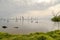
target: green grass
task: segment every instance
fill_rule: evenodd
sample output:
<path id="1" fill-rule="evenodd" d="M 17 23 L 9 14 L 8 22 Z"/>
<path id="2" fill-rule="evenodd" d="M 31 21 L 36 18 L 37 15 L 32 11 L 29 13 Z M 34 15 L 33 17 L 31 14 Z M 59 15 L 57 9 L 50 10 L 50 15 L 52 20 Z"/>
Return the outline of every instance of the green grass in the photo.
<path id="1" fill-rule="evenodd" d="M 16 35 L 5 33 L 0 32 L 0 40 L 60 40 L 60 30 L 56 30 L 54 31 L 53 31 L 45 33 L 41 32 L 32 33 L 25 35 L 26 34 L 21 35 L 23 34 Z"/>

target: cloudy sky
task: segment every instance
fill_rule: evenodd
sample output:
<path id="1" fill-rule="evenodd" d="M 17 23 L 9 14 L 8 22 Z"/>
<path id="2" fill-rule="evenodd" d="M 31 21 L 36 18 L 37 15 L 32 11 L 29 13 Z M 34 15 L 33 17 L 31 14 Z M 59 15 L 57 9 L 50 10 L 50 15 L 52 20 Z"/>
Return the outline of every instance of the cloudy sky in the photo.
<path id="1" fill-rule="evenodd" d="M 56 12 L 55 13 L 59 11 L 60 11 L 60 0 L 0 0 L 0 17 L 8 17 L 21 16 L 21 15 L 26 16 L 42 16 L 40 17 L 45 16 L 43 17 L 47 16 L 51 16 L 52 15 L 52 11 Z"/>

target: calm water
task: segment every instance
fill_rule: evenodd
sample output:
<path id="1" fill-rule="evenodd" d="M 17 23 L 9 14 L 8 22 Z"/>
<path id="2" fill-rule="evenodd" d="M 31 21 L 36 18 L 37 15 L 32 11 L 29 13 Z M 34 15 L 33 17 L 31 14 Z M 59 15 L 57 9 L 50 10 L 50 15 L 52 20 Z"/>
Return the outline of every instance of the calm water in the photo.
<path id="1" fill-rule="evenodd" d="M 60 22 L 58 26 L 58 23 L 55 23 L 53 22 L 49 19 L 39 19 L 37 20 L 0 20 L 0 32 L 4 32 L 16 34 L 20 34 L 23 33 L 24 34 L 34 32 L 48 32 L 49 31 L 58 29 L 58 27 L 60 24 Z M 3 26 L 7 26 L 8 28 L 5 29 L 1 27 Z M 14 28 L 17 27 L 19 28 Z"/>

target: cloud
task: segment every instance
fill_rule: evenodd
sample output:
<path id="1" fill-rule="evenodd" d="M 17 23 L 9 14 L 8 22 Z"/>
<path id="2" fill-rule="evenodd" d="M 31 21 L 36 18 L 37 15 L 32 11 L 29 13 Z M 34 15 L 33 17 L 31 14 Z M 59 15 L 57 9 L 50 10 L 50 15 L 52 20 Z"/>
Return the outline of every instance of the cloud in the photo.
<path id="1" fill-rule="evenodd" d="M 0 14 L 3 15 L 4 13 L 5 17 L 7 15 L 12 15 L 10 14 L 14 15 L 16 13 L 24 13 L 28 11 L 35 10 L 44 10 L 49 8 L 58 4 L 60 4 L 60 0 L 52 0 L 48 3 L 49 2 L 44 2 L 44 1 L 39 3 L 33 0 L 0 0 Z"/>

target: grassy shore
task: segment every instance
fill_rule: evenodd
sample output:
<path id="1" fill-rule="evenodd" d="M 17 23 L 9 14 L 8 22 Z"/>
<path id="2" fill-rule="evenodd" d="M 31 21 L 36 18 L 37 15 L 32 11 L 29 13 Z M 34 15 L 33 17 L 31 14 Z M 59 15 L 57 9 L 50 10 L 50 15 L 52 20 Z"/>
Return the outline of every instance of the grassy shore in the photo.
<path id="1" fill-rule="evenodd" d="M 60 30 L 57 30 L 49 32 L 45 33 L 41 32 L 31 33 L 26 35 L 22 34 L 24 35 L 21 34 L 17 35 L 13 34 L 15 35 L 11 34 L 5 33 L 0 32 L 0 40 L 60 40 Z"/>

